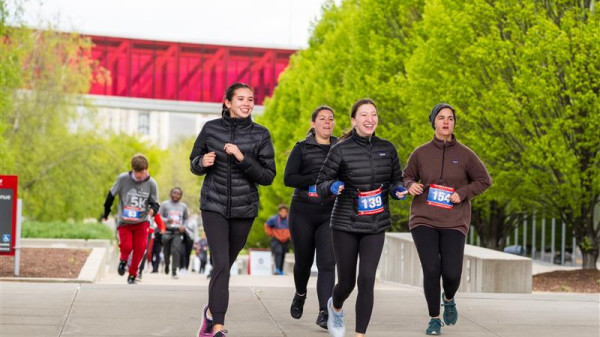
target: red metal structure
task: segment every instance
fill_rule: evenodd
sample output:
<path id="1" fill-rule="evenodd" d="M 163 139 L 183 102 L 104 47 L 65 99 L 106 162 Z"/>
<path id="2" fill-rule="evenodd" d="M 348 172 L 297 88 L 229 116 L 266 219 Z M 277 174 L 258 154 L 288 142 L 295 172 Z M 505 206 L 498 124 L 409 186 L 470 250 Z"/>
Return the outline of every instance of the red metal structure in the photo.
<path id="1" fill-rule="evenodd" d="M 277 83 L 278 75 L 288 66 L 290 56 L 297 50 L 241 47 L 155 41 L 97 36 L 90 36 L 93 42 L 92 57 L 99 62 L 99 65 L 109 71 L 111 79 L 102 83 L 94 83 L 90 90 L 90 94 L 187 101 L 212 102 L 222 102 L 224 91 L 229 84 L 236 82 L 244 82 L 255 88 L 256 104 L 262 104 L 265 98 L 271 95 Z"/>

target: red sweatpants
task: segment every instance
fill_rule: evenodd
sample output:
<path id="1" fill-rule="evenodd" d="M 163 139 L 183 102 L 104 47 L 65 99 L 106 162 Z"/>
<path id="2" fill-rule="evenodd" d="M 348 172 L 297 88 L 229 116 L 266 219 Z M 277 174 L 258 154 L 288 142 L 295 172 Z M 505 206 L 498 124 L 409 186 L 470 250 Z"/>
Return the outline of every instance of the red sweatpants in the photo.
<path id="1" fill-rule="evenodd" d="M 118 227 L 120 255 L 120 260 L 127 261 L 131 252 L 133 251 L 131 263 L 129 267 L 129 274 L 137 276 L 139 265 L 142 259 L 146 248 L 147 240 L 147 230 L 149 226 L 149 222 L 142 222 L 142 223 L 130 225 L 122 225 Z"/>

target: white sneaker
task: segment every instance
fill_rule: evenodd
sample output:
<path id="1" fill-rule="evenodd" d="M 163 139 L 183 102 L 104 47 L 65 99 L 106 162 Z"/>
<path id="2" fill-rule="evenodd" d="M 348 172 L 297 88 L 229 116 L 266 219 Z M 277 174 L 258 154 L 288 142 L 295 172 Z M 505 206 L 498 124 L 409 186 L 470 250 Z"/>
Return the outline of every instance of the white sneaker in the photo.
<path id="1" fill-rule="evenodd" d="M 179 274 L 182 275 L 186 275 L 188 273 L 187 269 L 183 268 L 179 270 Z"/>
<path id="2" fill-rule="evenodd" d="M 344 337 L 345 333 L 345 329 L 344 312 L 343 310 L 338 312 L 333 309 L 332 298 L 329 298 L 328 303 L 327 301 L 328 317 L 327 326 L 329 334 L 333 337 Z"/>

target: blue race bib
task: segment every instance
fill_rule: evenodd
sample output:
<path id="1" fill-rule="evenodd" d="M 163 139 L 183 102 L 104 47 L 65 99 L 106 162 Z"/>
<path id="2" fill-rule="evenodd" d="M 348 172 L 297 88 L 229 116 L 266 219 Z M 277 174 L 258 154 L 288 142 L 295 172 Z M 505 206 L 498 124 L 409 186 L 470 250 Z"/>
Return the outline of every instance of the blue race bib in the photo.
<path id="1" fill-rule="evenodd" d="M 358 206 L 358 215 L 368 215 L 377 214 L 383 212 L 384 210 L 381 193 L 382 189 L 381 187 L 375 190 L 364 192 L 358 192 L 358 200 L 357 198 Z"/>
<path id="2" fill-rule="evenodd" d="M 433 206 L 452 210 L 454 203 L 450 202 L 449 197 L 455 192 L 454 188 L 434 184 L 430 184 L 429 193 L 427 197 L 427 204 Z"/>
<path id="3" fill-rule="evenodd" d="M 130 206 L 125 206 L 123 210 L 123 219 L 129 221 L 133 221 L 140 220 L 142 211 L 141 209 L 136 207 Z"/>
<path id="4" fill-rule="evenodd" d="M 317 188 L 316 190 L 316 185 L 310 185 L 308 189 L 308 196 L 311 197 L 318 197 Z"/>

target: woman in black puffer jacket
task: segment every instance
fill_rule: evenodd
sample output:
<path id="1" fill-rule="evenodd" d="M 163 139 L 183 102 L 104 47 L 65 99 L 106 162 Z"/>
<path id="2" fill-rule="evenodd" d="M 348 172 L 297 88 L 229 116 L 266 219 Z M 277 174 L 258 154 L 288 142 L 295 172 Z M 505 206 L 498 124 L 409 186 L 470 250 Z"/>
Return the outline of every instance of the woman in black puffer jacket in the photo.
<path id="1" fill-rule="evenodd" d="M 317 179 L 318 193 L 323 197 L 336 193 L 337 197 L 331 216 L 332 237 L 338 276 L 338 281 L 328 302 L 328 330 L 333 337 L 344 336 L 345 330 L 343 305 L 358 281 L 358 294 L 356 306 L 356 335 L 360 336 L 365 335 L 372 311 L 375 274 L 384 243 L 384 231 L 391 226 L 388 199 L 388 194 L 397 199 L 404 198 L 407 193 L 403 186 L 403 177 L 396 150 L 392 143 L 375 136 L 374 132 L 378 124 L 378 115 L 375 103 L 369 99 L 361 99 L 353 105 L 351 111 L 352 131 L 331 148 Z M 358 280 L 356 276 L 356 265 L 360 257 Z"/>
<path id="2" fill-rule="evenodd" d="M 252 88 L 245 84 L 235 83 L 227 89 L 221 118 L 206 123 L 197 138 L 190 156 L 191 171 L 198 176 L 206 174 L 201 191 L 200 207 L 204 229 L 211 252 L 213 267 L 209 288 L 209 302 L 203 311 L 203 322 L 197 336 L 226 336 L 223 327 L 229 299 L 228 287 L 231 267 L 239 252 L 245 244 L 254 219 L 258 215 L 259 199 L 257 185 L 271 185 L 275 175 L 274 150 L 268 130 L 252 121 L 251 114 L 254 107 L 254 96 Z"/>
<path id="3" fill-rule="evenodd" d="M 284 179 L 284 185 L 295 188 L 290 208 L 289 225 L 294 248 L 294 280 L 296 291 L 290 309 L 291 316 L 297 319 L 301 318 L 305 301 L 307 296 L 307 285 L 311 274 L 311 270 L 316 252 L 316 263 L 318 271 L 316 288 L 319 305 L 319 312 L 316 322 L 322 328 L 327 328 L 327 313 L 326 304 L 331 295 L 335 280 L 335 262 L 331 237 L 330 218 L 335 199 L 333 195 L 326 198 L 319 197 L 316 191 L 316 182 L 318 174 L 331 146 L 337 142 L 337 138 L 332 135 L 335 122 L 333 109 L 323 104 L 314 110 L 311 117 L 311 128 L 308 133 L 305 140 L 298 142 L 294 147 L 289 157 L 285 168 Z"/>

